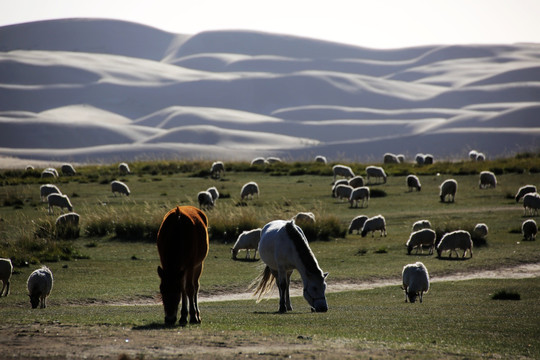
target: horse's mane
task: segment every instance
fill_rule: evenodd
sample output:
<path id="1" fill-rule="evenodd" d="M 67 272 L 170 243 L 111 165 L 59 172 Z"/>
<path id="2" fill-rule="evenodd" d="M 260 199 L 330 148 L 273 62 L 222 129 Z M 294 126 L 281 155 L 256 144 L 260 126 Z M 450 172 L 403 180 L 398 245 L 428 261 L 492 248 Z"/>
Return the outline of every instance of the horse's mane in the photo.
<path id="1" fill-rule="evenodd" d="M 291 239 L 300 258 L 308 273 L 315 274 L 320 274 L 322 277 L 322 272 L 317 263 L 315 257 L 301 233 L 297 230 L 295 225 L 293 221 L 288 221 L 285 226 L 287 233 Z"/>

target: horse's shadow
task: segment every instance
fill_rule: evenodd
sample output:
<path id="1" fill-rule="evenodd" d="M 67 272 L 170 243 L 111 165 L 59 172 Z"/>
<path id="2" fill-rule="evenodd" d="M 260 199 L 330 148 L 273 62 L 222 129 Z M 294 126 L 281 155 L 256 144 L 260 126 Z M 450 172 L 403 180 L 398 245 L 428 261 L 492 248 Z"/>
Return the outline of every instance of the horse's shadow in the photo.
<path id="1" fill-rule="evenodd" d="M 460 256 L 461 257 L 450 257 L 444 256 L 446 257 L 437 257 L 438 260 L 449 261 L 466 261 L 471 259 L 471 257 L 466 257 L 464 258 Z"/>
<path id="2" fill-rule="evenodd" d="M 140 325 L 132 327 L 132 330 L 159 330 L 166 329 L 174 327 L 174 325 L 167 325 L 164 323 L 157 323 L 156 322 L 152 323 L 143 325 Z"/>
<path id="3" fill-rule="evenodd" d="M 260 260 L 259 258 L 236 258 L 235 261 L 244 262 L 256 262 Z"/>

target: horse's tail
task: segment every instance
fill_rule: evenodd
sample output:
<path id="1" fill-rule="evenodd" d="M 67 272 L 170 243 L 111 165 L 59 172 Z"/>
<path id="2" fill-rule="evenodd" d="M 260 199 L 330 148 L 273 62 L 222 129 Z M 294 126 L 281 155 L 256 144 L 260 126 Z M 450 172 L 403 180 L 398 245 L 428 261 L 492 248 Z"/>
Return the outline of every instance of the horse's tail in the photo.
<path id="1" fill-rule="evenodd" d="M 250 286 L 250 290 L 251 289 L 255 288 L 253 295 L 257 297 L 257 303 L 261 301 L 263 296 L 269 292 L 275 282 L 275 278 L 268 266 L 265 266 L 264 270 L 261 273 L 253 282 Z"/>

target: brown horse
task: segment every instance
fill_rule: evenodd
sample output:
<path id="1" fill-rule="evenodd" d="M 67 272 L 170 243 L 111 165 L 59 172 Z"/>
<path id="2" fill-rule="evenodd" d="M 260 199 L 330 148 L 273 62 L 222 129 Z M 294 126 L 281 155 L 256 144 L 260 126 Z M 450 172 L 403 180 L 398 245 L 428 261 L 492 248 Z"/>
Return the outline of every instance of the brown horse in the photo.
<path id="1" fill-rule="evenodd" d="M 197 300 L 199 285 L 199 279 L 203 270 L 203 263 L 207 255 L 209 244 L 207 228 L 208 222 L 207 217 L 203 211 L 191 206 L 177 206 L 166 214 L 160 227 L 157 237 L 157 246 L 161 263 L 158 267 L 158 274 L 161 279 L 160 290 L 165 312 L 165 323 L 171 325 L 176 322 L 179 303 L 182 299 L 181 315 L 179 325 L 187 325 L 188 302 L 189 300 L 189 317 L 190 323 L 201 323 Z"/>

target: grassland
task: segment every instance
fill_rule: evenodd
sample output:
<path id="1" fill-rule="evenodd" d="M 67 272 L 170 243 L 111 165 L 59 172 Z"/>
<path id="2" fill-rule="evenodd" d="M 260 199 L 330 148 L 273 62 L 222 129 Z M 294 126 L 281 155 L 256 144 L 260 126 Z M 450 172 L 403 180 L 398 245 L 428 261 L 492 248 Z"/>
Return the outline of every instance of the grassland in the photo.
<path id="1" fill-rule="evenodd" d="M 218 180 L 208 176 L 209 162 L 177 163 L 171 162 L 137 163 L 132 165 L 133 175 L 118 176 L 114 166 L 88 166 L 78 168 L 78 176 L 58 178 L 57 185 L 69 197 L 82 220 L 79 238 L 63 240 L 56 237 L 52 223 L 56 217 L 47 214 L 46 205 L 39 200 L 39 185 L 44 182 L 35 174 L 13 171 L 0 174 L 0 256 L 17 258 L 11 296 L 0 299 L 0 313 L 4 324 L 0 328 L 6 339 L 21 339 L 28 329 L 53 329 L 60 334 L 67 328 L 73 329 L 73 339 L 81 338 L 77 331 L 91 339 L 97 326 L 112 339 L 127 331 L 132 338 L 149 337 L 159 343 L 154 350 L 151 345 L 111 347 L 108 356 L 117 356 L 120 352 L 146 358 L 172 357 L 181 353 L 193 357 L 237 357 L 240 351 L 250 355 L 334 358 L 355 357 L 411 357 L 430 358 L 451 357 L 540 358 L 540 326 L 539 307 L 540 283 L 539 279 L 486 280 L 434 283 L 423 304 L 405 304 L 400 288 L 390 287 L 363 291 L 328 294 L 330 310 L 327 314 L 311 314 L 305 301 L 299 298 L 293 300 L 294 312 L 282 316 L 275 314 L 278 301 L 233 301 L 201 304 L 203 323 L 200 327 L 162 328 L 162 309 L 155 303 L 158 290 L 157 266 L 159 262 L 153 237 L 163 215 L 176 204 L 196 204 L 196 193 L 215 185 L 222 195 L 215 208 L 207 211 L 212 241 L 201 283 L 201 292 L 204 296 L 243 292 L 259 272 L 259 262 L 231 260 L 229 248 L 240 230 L 280 218 L 290 218 L 299 211 L 312 211 L 323 225 L 314 232 L 325 239 L 312 241 L 311 246 L 323 270 L 330 272 L 328 283 L 349 283 L 399 280 L 403 264 L 423 261 L 433 277 L 462 272 L 473 274 L 477 271 L 540 262 L 540 252 L 537 242 L 523 241 L 519 228 L 524 219 L 522 206 L 513 199 L 516 189 L 525 184 L 540 184 L 540 158 L 534 155 L 514 158 L 482 163 L 438 163 L 421 169 L 409 164 L 385 167 L 390 175 L 387 184 L 371 186 L 374 196 L 366 209 L 354 209 L 330 196 L 332 177 L 328 166 L 300 163 L 278 165 L 259 169 L 241 163 L 228 165 L 225 176 Z M 479 222 L 487 223 L 490 230 L 485 246 L 478 242 L 472 259 L 448 260 L 426 255 L 407 255 L 405 245 L 413 221 L 428 218 L 437 230 L 472 229 Z M 26 277 L 41 263 L 48 265 L 55 275 L 55 285 L 46 310 L 30 310 L 25 291 Z M 386 216 L 388 237 L 367 237 L 345 234 L 349 221 L 359 214 Z M 459 182 L 455 204 L 439 203 L 437 186 L 450 176 Z M 498 185 L 495 189 L 478 190 L 478 172 L 489 169 L 497 173 Z M 241 186 L 248 181 L 257 181 L 261 190 L 261 197 L 241 202 L 239 195 Z M 113 197 L 108 183 L 116 178 L 128 183 L 132 193 L 130 197 Z M 517 292 L 522 296 L 520 301 L 492 301 L 491 294 L 501 290 Z M 408 192 L 404 178 L 409 172 L 420 176 L 422 192 Z M 179 346 L 170 355 L 165 349 L 164 338 Z M 364 164 L 351 164 L 356 173 L 363 175 Z M 21 344 L 21 356 L 32 353 Z M 89 351 L 90 358 L 102 353 Z M 337 221 L 340 231 L 331 230 Z M 293 275 L 297 287 L 300 279 Z"/>

